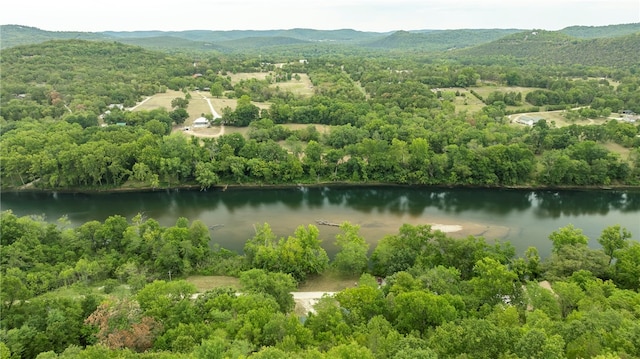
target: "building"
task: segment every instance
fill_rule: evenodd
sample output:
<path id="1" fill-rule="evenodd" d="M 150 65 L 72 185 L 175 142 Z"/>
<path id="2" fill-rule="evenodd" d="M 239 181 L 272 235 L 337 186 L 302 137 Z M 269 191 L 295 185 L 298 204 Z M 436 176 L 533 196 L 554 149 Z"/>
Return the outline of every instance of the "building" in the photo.
<path id="1" fill-rule="evenodd" d="M 528 126 L 532 126 L 536 123 L 541 120 L 541 118 L 533 117 L 522 115 L 515 120 L 516 123 L 522 124 Z"/>
<path id="2" fill-rule="evenodd" d="M 209 127 L 210 125 L 209 120 L 203 117 L 198 117 L 193 123 L 193 127 L 196 128 L 202 128 Z"/>

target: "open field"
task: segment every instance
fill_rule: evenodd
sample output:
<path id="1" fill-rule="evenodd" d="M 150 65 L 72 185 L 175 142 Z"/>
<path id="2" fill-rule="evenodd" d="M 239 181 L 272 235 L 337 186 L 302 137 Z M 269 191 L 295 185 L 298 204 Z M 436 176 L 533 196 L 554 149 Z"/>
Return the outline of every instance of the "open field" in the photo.
<path id="1" fill-rule="evenodd" d="M 322 274 L 308 278 L 305 282 L 299 285 L 298 291 L 303 292 L 336 292 L 341 291 L 347 288 L 351 288 L 356 286 L 359 277 L 343 277 L 328 271 Z"/>
<path id="2" fill-rule="evenodd" d="M 342 277 L 328 271 L 319 275 L 310 277 L 303 283 L 299 285 L 298 291 L 305 292 L 336 292 L 348 288 L 355 287 L 359 277 Z M 191 276 L 185 279 L 188 282 L 194 284 L 199 292 L 204 292 L 211 289 L 224 286 L 229 286 L 240 290 L 240 283 L 238 278 L 227 276 Z"/>
<path id="3" fill-rule="evenodd" d="M 200 292 L 204 292 L 216 288 L 226 286 L 232 287 L 239 290 L 240 288 L 239 279 L 235 277 L 225 276 L 191 276 L 187 278 L 186 277 L 186 281 L 195 285 L 199 293 Z"/>
<path id="4" fill-rule="evenodd" d="M 480 87 L 473 87 L 472 89 L 481 96 L 486 99 L 491 93 L 497 91 L 505 93 L 509 92 L 513 92 L 518 93 L 519 91 L 522 95 L 523 101 L 527 94 L 537 89 L 537 88 L 526 87 L 508 86 L 482 86 Z"/>
<path id="5" fill-rule="evenodd" d="M 314 93 L 313 86 L 307 74 L 298 74 L 301 80 L 292 79 L 289 81 L 276 83 L 271 85 L 271 87 L 279 87 L 281 90 L 290 92 L 297 96 L 306 97 L 311 97 Z"/>
<path id="6" fill-rule="evenodd" d="M 273 77 L 274 73 L 272 72 L 254 72 L 250 73 L 227 73 L 227 75 L 230 79 L 232 85 L 234 85 L 238 83 L 243 80 L 253 79 L 264 80 L 265 80 L 268 75 L 272 75 Z"/>
<path id="7" fill-rule="evenodd" d="M 625 161 L 629 160 L 630 149 L 613 142 L 608 142 L 602 145 L 610 151 L 619 154 L 621 159 Z"/>
<path id="8" fill-rule="evenodd" d="M 296 95 L 307 97 L 313 95 L 313 86 L 307 74 L 302 73 L 298 73 L 300 80 L 293 78 L 289 81 L 285 82 L 279 82 L 271 84 L 270 87 L 274 88 L 278 87 L 282 90 L 291 92 Z M 244 73 L 230 74 L 228 75 L 231 79 L 232 86 L 243 80 L 254 79 L 265 80 L 268 75 L 274 76 L 274 72 L 255 72 L 253 73 Z"/>
<path id="9" fill-rule="evenodd" d="M 469 113 L 473 113 L 481 110 L 485 105 L 485 104 L 464 88 L 453 87 L 451 88 L 440 88 L 439 90 L 442 92 L 459 92 L 461 96 L 456 96 L 454 100 L 455 109 L 457 113 L 465 111 Z"/>
<path id="10" fill-rule="evenodd" d="M 172 109 L 171 105 L 171 101 L 175 98 L 179 97 L 184 99 L 184 93 L 180 91 L 167 90 L 165 93 L 159 93 L 154 95 L 143 103 L 137 106 L 134 111 L 140 111 L 144 110 L 148 111 L 153 110 L 159 108 L 164 108 L 168 110 Z"/>
<path id="11" fill-rule="evenodd" d="M 185 124 L 190 124 L 196 119 L 206 114 L 212 113 L 211 112 L 210 108 L 205 98 L 210 97 L 209 93 L 192 91 L 190 93 L 191 97 L 187 110 L 189 114 L 189 118 L 185 122 Z M 218 113 L 221 113 L 219 109 L 214 107 Z"/>

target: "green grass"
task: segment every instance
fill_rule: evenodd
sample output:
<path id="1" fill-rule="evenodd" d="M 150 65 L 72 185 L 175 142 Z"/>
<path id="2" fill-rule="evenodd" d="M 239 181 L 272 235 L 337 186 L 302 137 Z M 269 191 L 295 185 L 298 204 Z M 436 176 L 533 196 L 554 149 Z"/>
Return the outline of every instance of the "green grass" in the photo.
<path id="1" fill-rule="evenodd" d="M 232 287 L 236 289 L 240 289 L 239 279 L 235 277 L 225 276 L 191 276 L 187 278 L 186 277 L 186 281 L 195 285 L 199 293 L 200 292 L 204 292 L 216 288 L 221 287 L 228 286 Z"/>
<path id="2" fill-rule="evenodd" d="M 631 150 L 632 149 L 624 147 L 616 143 L 610 142 L 608 142 L 602 145 L 610 151 L 618 154 L 622 160 L 626 161 L 630 158 L 629 157 Z"/>
<path id="3" fill-rule="evenodd" d="M 328 270 L 321 274 L 309 278 L 304 282 L 299 285 L 298 291 L 303 291 L 336 292 L 341 291 L 347 288 L 351 288 L 356 286 L 360 276 L 344 277 L 330 270 Z"/>

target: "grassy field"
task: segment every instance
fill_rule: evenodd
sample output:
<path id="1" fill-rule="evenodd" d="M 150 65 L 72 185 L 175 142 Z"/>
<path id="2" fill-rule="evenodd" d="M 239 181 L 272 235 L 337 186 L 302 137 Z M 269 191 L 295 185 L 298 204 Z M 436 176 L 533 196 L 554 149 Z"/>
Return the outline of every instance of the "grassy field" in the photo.
<path id="1" fill-rule="evenodd" d="M 279 82 L 271 84 L 270 87 L 274 88 L 278 87 L 282 90 L 291 92 L 296 95 L 307 97 L 313 95 L 313 86 L 307 74 L 299 73 L 300 80 L 292 79 L 286 82 Z M 268 75 L 274 76 L 274 72 L 255 72 L 253 73 L 244 73 L 230 74 L 228 75 L 231 79 L 232 86 L 243 80 L 254 79 L 265 80 Z"/>
<path id="2" fill-rule="evenodd" d="M 517 92 L 515 93 L 521 92 L 523 100 L 527 94 L 537 89 L 535 88 L 526 87 L 522 87 L 512 86 L 514 87 L 506 86 L 482 86 L 480 87 L 474 87 L 473 90 L 486 99 L 491 93 L 497 91 L 505 93 L 510 92 Z"/>
<path id="3" fill-rule="evenodd" d="M 253 79 L 264 80 L 265 80 L 268 75 L 272 75 L 273 77 L 274 73 L 272 72 L 254 72 L 250 73 L 228 73 L 227 75 L 230 79 L 232 85 L 234 85 L 238 83 L 243 80 Z"/>
<path id="4" fill-rule="evenodd" d="M 444 92 L 459 92 L 461 96 L 456 96 L 454 102 L 455 108 L 457 113 L 465 111 L 469 113 L 473 113 L 481 110 L 485 105 L 485 104 L 464 88 L 453 87 L 451 88 L 444 88 L 438 89 Z"/>
<path id="5" fill-rule="evenodd" d="M 218 287 L 229 286 L 238 289 L 240 288 L 239 279 L 235 277 L 225 276 L 191 276 L 187 278 L 186 277 L 186 281 L 195 285 L 199 293 L 200 292 L 204 292 Z"/>
<path id="6" fill-rule="evenodd" d="M 355 287 L 359 277 L 342 277 L 331 272 L 327 272 L 320 275 L 308 278 L 306 282 L 300 284 L 298 291 L 306 292 L 336 292 L 351 287 Z M 194 284 L 199 292 L 203 292 L 217 287 L 228 286 L 235 288 L 239 290 L 240 286 L 239 279 L 235 277 L 225 276 L 191 276 L 186 279 L 187 282 Z"/>
<path id="7" fill-rule="evenodd" d="M 629 160 L 629 156 L 631 149 L 622 146 L 616 143 L 610 142 L 608 142 L 602 145 L 610 151 L 619 154 L 621 159 L 625 161 Z"/>
<path id="8" fill-rule="evenodd" d="M 343 277 L 329 271 L 319 275 L 308 278 L 307 281 L 299 285 L 298 291 L 305 292 L 305 291 L 312 292 L 318 291 L 321 292 L 336 292 L 341 291 L 347 288 L 351 288 L 357 286 L 358 277 Z"/>
<path id="9" fill-rule="evenodd" d="M 300 80 L 293 79 L 289 81 L 276 83 L 271 85 L 271 87 L 279 87 L 281 90 L 290 92 L 296 95 L 303 97 L 311 97 L 314 93 L 313 86 L 307 74 L 299 74 Z"/>
<path id="10" fill-rule="evenodd" d="M 563 110 L 556 111 L 545 111 L 528 113 L 514 114 L 507 117 L 516 125 L 523 126 L 520 124 L 515 124 L 514 120 L 521 116 L 525 116 L 533 118 L 544 119 L 548 122 L 547 123 L 556 127 L 564 127 L 572 125 L 600 125 L 606 123 L 610 119 L 599 118 L 601 119 L 589 119 L 570 121 L 566 119 L 564 115 L 565 111 Z"/>
<path id="11" fill-rule="evenodd" d="M 136 107 L 134 111 L 141 111 L 145 110 L 148 111 L 159 108 L 164 108 L 168 110 L 172 110 L 171 102 L 174 98 L 179 97 L 184 98 L 184 93 L 180 91 L 167 90 L 165 93 L 160 93 L 156 94 L 149 99 L 140 105 Z"/>

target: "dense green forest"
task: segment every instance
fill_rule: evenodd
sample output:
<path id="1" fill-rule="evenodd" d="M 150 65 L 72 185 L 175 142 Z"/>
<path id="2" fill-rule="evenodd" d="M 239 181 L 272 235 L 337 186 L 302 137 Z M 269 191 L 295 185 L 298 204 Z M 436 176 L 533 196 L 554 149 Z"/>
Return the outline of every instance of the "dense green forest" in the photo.
<path id="1" fill-rule="evenodd" d="M 319 54 L 303 62 L 277 53 L 261 60 L 250 55 L 212 56 L 193 61 L 190 56 L 155 52 L 117 43 L 61 40 L 2 50 L 3 84 L 1 91 L 2 186 L 6 189 L 31 184 L 40 189 L 114 189 L 133 182 L 151 188 L 189 185 L 204 187 L 233 184 L 284 184 L 330 182 L 372 182 L 429 185 L 528 186 L 638 185 L 640 178 L 638 124 L 613 119 L 601 124 L 590 124 L 585 119 L 607 118 L 610 114 L 625 111 L 640 113 L 640 80 L 634 67 L 592 67 L 553 65 L 476 65 L 436 59 L 427 54 L 390 54 L 374 52 L 364 60 L 360 55 Z M 114 104 L 133 106 L 144 97 L 169 90 L 185 90 L 210 87 L 215 94 L 238 99 L 238 108 L 224 112 L 223 123 L 234 126 L 250 126 L 249 135 L 230 134 L 215 138 L 192 138 L 170 130 L 184 120 L 182 107 L 131 112 L 112 108 Z M 286 79 L 298 74 L 308 74 L 313 86 L 314 96 L 301 96 L 273 85 L 267 80 L 249 79 L 232 85 L 225 74 L 272 71 L 274 79 Z M 511 124 L 507 115 L 517 112 L 567 109 L 568 127 L 542 120 L 530 127 Z M 473 94 L 485 104 L 473 112 L 463 107 Z M 484 98 L 475 91 L 490 86 L 500 88 Z M 269 108 L 261 110 L 250 101 L 268 101 Z M 315 126 L 319 124 L 331 126 L 328 132 L 320 133 Z M 294 130 L 285 125 L 307 123 L 308 127 Z M 614 152 L 606 144 L 614 144 L 627 150 Z M 125 122 L 126 126 L 99 126 Z M 519 88 L 530 88 L 525 96 Z"/>
<path id="2" fill-rule="evenodd" d="M 631 239 L 628 230 L 619 226 L 605 227 L 597 240 L 603 249 L 590 249 L 583 231 L 570 225 L 549 233 L 553 253 L 543 260 L 533 246 L 519 256 L 509 243 L 488 241 L 481 237 L 454 239 L 426 225 L 403 225 L 396 234 L 384 237 L 371 253 L 357 226 L 344 222 L 336 239 L 320 238 L 316 226 L 301 226 L 290 236 L 278 238 L 266 223 L 257 229 L 255 237 L 246 239 L 243 256 L 218 247 L 209 248 L 209 229 L 198 221 L 179 218 L 174 226 L 162 227 L 153 218 L 111 216 L 103 222 L 92 221 L 71 229 L 63 218 L 56 224 L 32 217 L 18 217 L 7 211 L 0 213 L 2 262 L 0 353 L 3 358 L 162 358 L 166 357 L 201 358 L 449 358 L 631 358 L 640 356 L 640 243 Z M 293 292 L 300 283 L 327 272 L 357 280 L 357 285 L 321 299 L 313 312 L 294 313 Z M 220 287 L 200 294 L 192 283 L 182 279 L 189 274 L 221 274 L 239 277 L 240 288 Z M 335 240 L 340 250 L 330 259 L 320 243 Z"/>
<path id="3" fill-rule="evenodd" d="M 98 191 L 239 185 L 284 185 L 342 183 L 506 187 L 637 187 L 640 183 L 640 75 L 637 24 L 593 29 L 568 28 L 565 32 L 528 31 L 365 33 L 344 30 L 326 33 L 300 29 L 277 33 L 220 33 L 215 43 L 206 41 L 210 33 L 88 34 L 39 32 L 25 27 L 3 27 L 2 84 L 0 91 L 0 181 L 3 190 Z M 589 238 L 572 225 L 548 231 L 554 249 L 548 258 L 541 258 L 535 248 L 517 254 L 511 245 L 479 237 L 454 239 L 428 226 L 404 225 L 371 249 L 357 227 L 345 221 L 337 238 L 321 238 L 315 225 L 301 226 L 287 237 L 277 237 L 265 223 L 245 243 L 243 254 L 219 248 L 205 224 L 180 217 L 174 226 L 162 227 L 154 218 L 113 216 L 72 228 L 64 217 L 56 223 L 3 211 L 0 215 L 0 358 L 228 358 L 640 358 L 640 245 L 625 228 L 612 224 L 597 239 L 602 249 L 588 248 Z M 182 128 L 189 116 L 190 96 L 196 89 L 234 102 L 235 107 L 222 108 L 213 125 L 247 129 L 214 137 L 191 136 Z M 301 284 L 328 273 L 357 281 L 357 286 L 321 299 L 313 312 L 295 313 L 292 293 Z M 239 277 L 240 288 L 221 287 L 201 294 L 187 277 L 195 274 Z M 147 97 L 177 91 L 170 108 L 128 111 Z M 284 85 L 303 76 L 309 80 L 311 94 L 297 93 Z M 331 259 L 321 245 L 334 240 L 339 252 Z M 516 122 L 523 117 L 550 116 L 527 125 Z M 238 74 L 266 74 L 235 81 Z M 14 44 L 6 47 L 5 34 L 13 35 Z M 335 45 L 318 41 L 332 35 Z"/>

